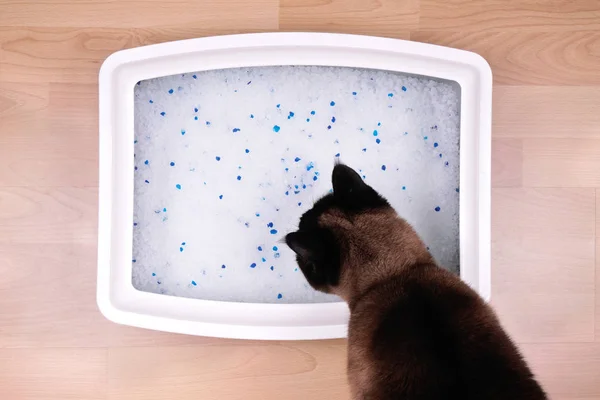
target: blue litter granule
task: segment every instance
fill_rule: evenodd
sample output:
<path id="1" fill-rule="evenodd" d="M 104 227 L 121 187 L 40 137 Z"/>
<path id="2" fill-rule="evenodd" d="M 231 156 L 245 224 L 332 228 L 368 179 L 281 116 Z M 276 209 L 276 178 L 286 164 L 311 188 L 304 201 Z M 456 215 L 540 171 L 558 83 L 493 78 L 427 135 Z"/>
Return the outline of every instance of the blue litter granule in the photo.
<path id="1" fill-rule="evenodd" d="M 335 104 L 335 101 L 331 101 L 330 104 L 330 106 L 335 106 L 336 102 Z"/>
<path id="2" fill-rule="evenodd" d="M 283 297 L 283 296 L 280 292 L 277 296 L 278 299 L 282 299 Z"/>
<path id="3" fill-rule="evenodd" d="M 381 141 L 378 137 L 376 140 L 377 145 L 378 144 L 382 143 L 381 142 Z"/>
<path id="4" fill-rule="evenodd" d="M 314 116 L 316 113 L 317 112 L 313 110 L 309 113 Z"/>
<path id="5" fill-rule="evenodd" d="M 438 206 L 436 208 L 435 206 L 435 211 L 438 212 L 442 209 Z"/>
<path id="6" fill-rule="evenodd" d="M 180 184 L 176 184 L 175 187 L 179 190 L 181 190 L 182 186 Z"/>
<path id="7" fill-rule="evenodd" d="M 279 232 L 275 229 L 271 229 L 270 232 L 270 234 L 274 235 L 278 233 Z"/>
<path id="8" fill-rule="evenodd" d="M 252 263 L 251 265 L 250 263 L 250 268 L 255 268 L 257 264 L 256 263 Z"/>
<path id="9" fill-rule="evenodd" d="M 239 132 L 241 129 L 239 128 L 233 128 L 232 132 L 235 133 Z"/>
<path id="10" fill-rule="evenodd" d="M 193 280 L 192 279 L 191 283 L 194 287 L 195 286 L 198 284 Z"/>
<path id="11" fill-rule="evenodd" d="M 384 172 L 386 169 L 386 165 L 382 165 L 381 168 Z"/>
<path id="12" fill-rule="evenodd" d="M 175 166 L 175 163 L 174 162 L 170 162 L 169 166 L 170 165 L 171 166 Z"/>
<path id="13" fill-rule="evenodd" d="M 281 128 L 279 127 L 281 126 L 275 125 L 273 127 L 273 131 L 277 133 L 278 132 L 279 132 Z"/>

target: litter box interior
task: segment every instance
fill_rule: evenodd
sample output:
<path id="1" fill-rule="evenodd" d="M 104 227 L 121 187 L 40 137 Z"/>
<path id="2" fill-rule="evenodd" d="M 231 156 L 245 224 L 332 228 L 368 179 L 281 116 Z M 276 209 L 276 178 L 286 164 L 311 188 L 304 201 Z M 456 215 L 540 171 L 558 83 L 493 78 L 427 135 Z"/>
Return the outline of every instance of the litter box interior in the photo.
<path id="1" fill-rule="evenodd" d="M 386 197 L 397 211 L 415 227 L 438 262 L 447 269 L 459 273 L 459 190 L 460 86 L 455 82 L 380 70 L 338 67 L 294 66 L 274 66 L 213 70 L 162 77 L 139 82 L 134 88 L 135 150 L 132 276 L 133 287 L 141 291 L 196 299 L 259 303 L 317 303 L 341 301 L 337 297 L 315 292 L 306 282 L 296 264 L 294 255 L 281 240 L 285 234 L 296 229 L 299 218 L 321 196 L 331 191 L 330 173 L 337 159 L 357 170 L 365 181 Z"/>

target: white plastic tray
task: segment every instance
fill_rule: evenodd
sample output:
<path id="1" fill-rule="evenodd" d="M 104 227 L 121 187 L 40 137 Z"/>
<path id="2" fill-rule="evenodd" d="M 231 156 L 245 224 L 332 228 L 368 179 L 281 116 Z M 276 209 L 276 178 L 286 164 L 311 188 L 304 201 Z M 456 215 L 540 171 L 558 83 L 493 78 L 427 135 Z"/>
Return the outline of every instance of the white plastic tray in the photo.
<path id="1" fill-rule="evenodd" d="M 284 65 L 308 65 L 354 67 L 395 71 L 456 81 L 461 87 L 460 180 L 460 277 L 486 299 L 490 298 L 490 189 L 492 77 L 490 67 L 482 57 L 470 52 L 415 42 L 362 36 L 316 33 L 269 33 L 214 37 L 173 42 L 121 51 L 111 55 L 102 65 L 99 78 L 100 174 L 97 302 L 102 313 L 113 322 L 151 329 L 188 334 L 231 338 L 280 340 L 321 339 L 346 337 L 348 310 L 344 303 L 291 304 L 258 304 L 211 301 L 161 295 L 136 290 L 132 284 L 132 259 L 134 105 L 133 88 L 138 81 L 186 72 L 227 68 Z"/>

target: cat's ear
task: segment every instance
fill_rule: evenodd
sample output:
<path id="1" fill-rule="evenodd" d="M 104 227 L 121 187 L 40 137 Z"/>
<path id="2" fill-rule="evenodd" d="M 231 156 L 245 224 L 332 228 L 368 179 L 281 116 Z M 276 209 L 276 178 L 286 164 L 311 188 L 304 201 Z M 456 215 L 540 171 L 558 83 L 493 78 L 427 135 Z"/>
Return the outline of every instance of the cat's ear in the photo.
<path id="1" fill-rule="evenodd" d="M 305 232 L 297 231 L 286 235 L 285 240 L 286 244 L 301 258 L 306 260 L 310 260 L 312 258 L 314 250 L 312 240 L 310 234 Z"/>
<path id="2" fill-rule="evenodd" d="M 353 169 L 343 164 L 336 164 L 333 170 L 332 177 L 332 181 L 334 196 L 344 198 L 348 197 L 350 195 L 356 194 L 362 191 L 370 189 L 368 185 L 364 183 L 360 175 Z"/>

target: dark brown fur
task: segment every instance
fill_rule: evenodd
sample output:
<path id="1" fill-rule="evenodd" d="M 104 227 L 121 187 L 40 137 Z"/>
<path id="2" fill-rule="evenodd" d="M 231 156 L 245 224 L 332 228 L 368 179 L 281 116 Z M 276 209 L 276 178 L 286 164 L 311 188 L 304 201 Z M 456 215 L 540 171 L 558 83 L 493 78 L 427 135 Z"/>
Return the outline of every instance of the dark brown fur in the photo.
<path id="1" fill-rule="evenodd" d="M 334 192 L 316 202 L 313 208 L 302 216 L 298 231 L 286 235 L 286 243 L 296 252 L 298 263 L 309 283 L 318 290 L 339 295 L 348 302 L 350 308 L 348 374 L 354 400 L 370 400 L 398 399 L 407 400 L 458 399 L 538 400 L 547 398 L 515 346 L 503 330 L 491 308 L 471 289 L 456 276 L 438 266 L 412 227 L 395 213 L 387 201 L 365 183 L 355 171 L 345 165 L 336 165 L 333 175 Z"/>

